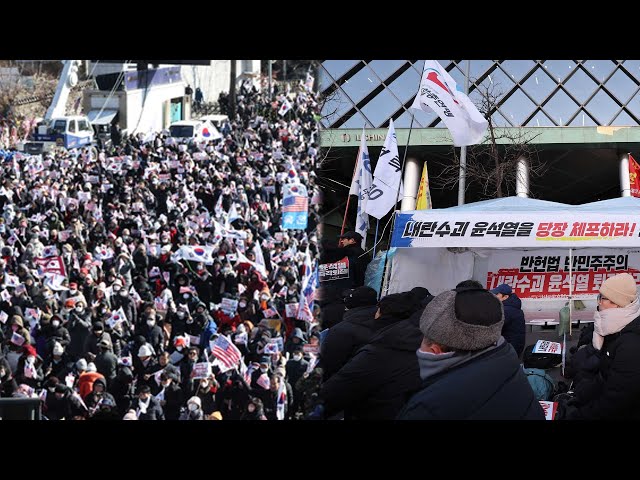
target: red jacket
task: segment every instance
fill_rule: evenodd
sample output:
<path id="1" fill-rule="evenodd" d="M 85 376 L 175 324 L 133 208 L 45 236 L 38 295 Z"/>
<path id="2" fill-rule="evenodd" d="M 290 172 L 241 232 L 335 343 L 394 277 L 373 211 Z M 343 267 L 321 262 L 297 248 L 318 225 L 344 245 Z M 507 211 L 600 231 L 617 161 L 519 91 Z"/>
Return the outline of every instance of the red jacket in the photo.
<path id="1" fill-rule="evenodd" d="M 221 310 L 217 310 L 213 316 L 216 321 L 220 330 L 222 326 L 228 326 L 232 327 L 233 331 L 235 331 L 236 326 L 243 322 L 237 312 L 235 316 L 231 317 L 226 314 Z"/>

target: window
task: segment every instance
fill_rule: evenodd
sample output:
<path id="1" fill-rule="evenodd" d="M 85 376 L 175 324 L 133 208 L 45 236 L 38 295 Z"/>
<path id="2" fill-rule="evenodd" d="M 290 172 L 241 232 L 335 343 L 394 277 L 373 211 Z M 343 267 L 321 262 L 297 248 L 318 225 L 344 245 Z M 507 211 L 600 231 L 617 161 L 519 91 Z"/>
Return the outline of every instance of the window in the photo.
<path id="1" fill-rule="evenodd" d="M 65 133 L 66 125 L 66 121 L 64 120 L 56 120 L 53 125 L 52 129 L 54 134 L 61 134 Z"/>
<path id="2" fill-rule="evenodd" d="M 185 138 L 189 137 L 189 138 L 194 136 L 194 127 L 190 125 L 175 125 L 170 127 L 170 137 L 180 137 Z"/>
<path id="3" fill-rule="evenodd" d="M 71 133 L 76 133 L 76 120 L 69 120 L 68 128 L 68 132 Z"/>
<path id="4" fill-rule="evenodd" d="M 78 123 L 78 127 L 79 131 L 91 131 L 91 128 L 86 120 L 79 120 Z"/>

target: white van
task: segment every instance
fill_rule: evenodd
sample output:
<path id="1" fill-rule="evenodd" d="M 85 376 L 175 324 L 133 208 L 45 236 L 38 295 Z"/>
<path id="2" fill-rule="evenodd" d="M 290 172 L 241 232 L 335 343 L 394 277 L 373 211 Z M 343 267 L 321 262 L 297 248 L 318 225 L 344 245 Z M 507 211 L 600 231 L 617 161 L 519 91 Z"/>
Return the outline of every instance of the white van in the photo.
<path id="1" fill-rule="evenodd" d="M 224 122 L 228 121 L 229 119 L 227 115 L 221 115 L 217 114 L 219 115 L 206 115 L 200 118 L 201 121 L 209 121 L 218 129 L 220 129 Z"/>
<path id="2" fill-rule="evenodd" d="M 169 128 L 169 136 L 178 140 L 188 140 L 205 141 L 219 139 L 223 137 L 211 121 L 191 120 L 183 120 L 172 123 Z"/>

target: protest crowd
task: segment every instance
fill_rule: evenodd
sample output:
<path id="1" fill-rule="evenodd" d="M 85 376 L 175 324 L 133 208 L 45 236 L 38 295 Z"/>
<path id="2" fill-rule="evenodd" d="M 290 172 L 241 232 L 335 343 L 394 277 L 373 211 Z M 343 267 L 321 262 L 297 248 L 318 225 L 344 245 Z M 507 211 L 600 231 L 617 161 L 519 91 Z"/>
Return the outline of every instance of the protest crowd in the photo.
<path id="1" fill-rule="evenodd" d="M 151 420 L 278 420 L 303 418 L 314 406 L 320 384 L 318 308 L 315 299 L 319 192 L 314 182 L 318 111 L 315 95 L 306 85 L 276 86 L 272 95 L 243 84 L 237 95 L 237 116 L 221 124 L 218 139 L 178 141 L 165 132 L 124 137 L 93 159 L 87 150 L 63 150 L 35 156 L 7 150 L 0 152 L 2 183 L 0 190 L 0 397 L 40 398 L 43 416 L 50 420 L 110 419 Z"/>

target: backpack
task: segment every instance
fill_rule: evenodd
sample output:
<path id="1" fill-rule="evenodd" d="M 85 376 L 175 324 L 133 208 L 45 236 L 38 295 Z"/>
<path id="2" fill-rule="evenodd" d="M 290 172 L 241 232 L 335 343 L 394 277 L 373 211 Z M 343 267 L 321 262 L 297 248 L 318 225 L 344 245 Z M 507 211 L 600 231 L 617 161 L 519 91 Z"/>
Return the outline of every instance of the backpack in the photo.
<path id="1" fill-rule="evenodd" d="M 533 349 L 535 348 L 535 344 L 526 347 L 523 353 L 523 363 L 525 368 L 533 368 L 546 370 L 557 366 L 562 363 L 562 355 L 553 353 L 533 353 Z"/>
<path id="2" fill-rule="evenodd" d="M 523 368 L 524 372 L 537 400 L 540 401 L 550 401 L 553 397 L 557 388 L 555 382 L 544 370 L 536 368 Z"/>

